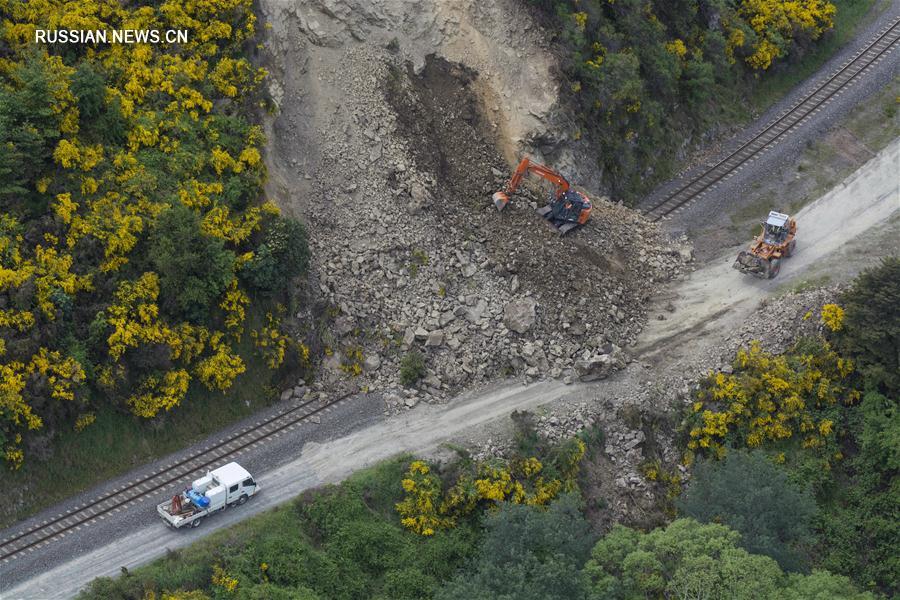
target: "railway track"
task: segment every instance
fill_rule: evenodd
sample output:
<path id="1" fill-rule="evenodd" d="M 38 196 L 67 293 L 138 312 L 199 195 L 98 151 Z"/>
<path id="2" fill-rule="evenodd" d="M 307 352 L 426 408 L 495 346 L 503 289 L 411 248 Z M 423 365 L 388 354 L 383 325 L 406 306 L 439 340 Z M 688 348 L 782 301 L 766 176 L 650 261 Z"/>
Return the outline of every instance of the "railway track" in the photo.
<path id="1" fill-rule="evenodd" d="M 70 510 L 0 540 L 0 564 L 5 564 L 50 542 L 64 537 L 70 533 L 120 511 L 127 506 L 154 496 L 172 493 L 194 477 L 231 460 L 246 450 L 312 420 L 315 415 L 329 410 L 350 395 L 346 395 L 327 402 L 309 400 L 285 409 L 237 432 L 233 436 L 211 443 L 183 458 L 172 462 L 147 475 L 104 493 Z"/>
<path id="2" fill-rule="evenodd" d="M 863 48 L 827 78 L 822 81 L 808 94 L 723 158 L 700 172 L 688 177 L 685 181 L 653 202 L 650 207 L 643 210 L 645 214 L 651 221 L 658 221 L 683 209 L 754 160 L 786 137 L 856 81 L 860 75 L 889 55 L 900 43 L 900 17 L 882 30 Z"/>

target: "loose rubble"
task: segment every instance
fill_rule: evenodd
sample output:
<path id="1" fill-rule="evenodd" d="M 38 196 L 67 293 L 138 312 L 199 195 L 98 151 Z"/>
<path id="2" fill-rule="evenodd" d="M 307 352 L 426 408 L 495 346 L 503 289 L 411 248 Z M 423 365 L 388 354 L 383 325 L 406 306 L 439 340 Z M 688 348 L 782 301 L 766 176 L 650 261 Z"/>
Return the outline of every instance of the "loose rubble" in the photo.
<path id="1" fill-rule="evenodd" d="M 516 373 L 528 378 L 563 377 L 585 381 L 603 378 L 628 363 L 621 347 L 635 340 L 645 318 L 643 304 L 657 284 L 679 274 L 685 266 L 683 243 L 667 243 L 653 226 L 631 210 L 599 199 L 592 224 L 562 240 L 532 212 L 526 197 L 507 213 L 498 216 L 489 201 L 490 192 L 504 184 L 506 166 L 485 130 L 489 130 L 471 89 L 477 76 L 457 66 L 430 59 L 419 77 L 370 49 L 350 48 L 342 69 L 320 74 L 347 91 L 344 119 L 354 126 L 323 129 L 324 160 L 313 181 L 322 183 L 309 222 L 320 295 L 340 313 L 331 324 L 336 346 L 360 346 L 365 357 L 358 384 L 370 391 L 389 390 L 385 397 L 389 411 L 411 407 L 410 398 L 438 401 L 467 386 Z M 399 364 L 405 352 L 415 349 L 426 354 L 428 372 L 413 391 L 399 389 Z M 353 187 L 333 186 L 334 181 L 352 182 Z M 337 378 L 346 374 L 332 367 L 331 375 Z"/>
<path id="2" fill-rule="evenodd" d="M 628 363 L 623 348 L 634 342 L 646 319 L 645 304 L 658 285 L 680 274 L 691 262 L 689 245 L 683 240 L 668 240 L 642 216 L 595 193 L 592 222 L 562 239 L 532 210 L 545 202 L 545 191 L 525 190 L 499 215 L 489 197 L 506 183 L 510 168 L 499 149 L 524 144 L 524 129 L 546 127 L 556 90 L 539 86 L 520 92 L 528 98 L 511 98 L 510 78 L 524 68 L 518 61 L 461 43 L 494 22 L 493 33 L 509 39 L 512 48 L 543 43 L 541 34 L 513 4 L 423 3 L 410 13 L 397 2 L 387 1 L 380 13 L 358 9 L 354 0 L 286 6 L 264 1 L 276 54 L 307 55 L 315 65 L 274 63 L 272 99 L 289 114 L 298 114 L 291 103 L 300 102 L 314 118 L 287 123 L 307 140 L 316 160 L 292 162 L 283 178 L 286 187 L 302 195 L 300 210 L 309 227 L 316 296 L 330 307 L 323 344 L 331 354 L 317 374 L 329 388 L 344 385 L 384 395 L 387 411 L 403 410 L 418 401 L 441 402 L 460 390 L 508 376 L 535 379 L 549 377 L 570 381 L 600 379 Z M 424 354 L 427 372 L 409 389 L 400 385 L 400 360 L 412 350 Z M 520 101 L 542 109 L 526 118 L 514 118 Z M 324 90 L 295 99 L 286 94 L 292 88 Z M 408 38 L 394 40 L 396 26 L 408 30 Z M 286 134 L 275 132 L 276 143 L 291 143 Z M 440 55 L 464 59 L 469 66 L 448 61 Z"/>

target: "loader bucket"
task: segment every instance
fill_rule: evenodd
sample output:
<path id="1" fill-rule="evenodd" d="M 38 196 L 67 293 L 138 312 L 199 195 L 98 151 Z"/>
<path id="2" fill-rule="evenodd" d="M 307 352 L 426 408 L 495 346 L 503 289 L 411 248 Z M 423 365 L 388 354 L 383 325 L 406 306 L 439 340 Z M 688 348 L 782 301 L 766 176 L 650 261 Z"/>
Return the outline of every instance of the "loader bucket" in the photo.
<path id="1" fill-rule="evenodd" d="M 732 266 L 736 269 L 745 274 L 750 274 L 762 278 L 770 278 L 770 266 L 767 260 L 757 256 L 748 251 L 741 251 Z"/>
<path id="2" fill-rule="evenodd" d="M 493 194 L 492 199 L 494 204 L 498 211 L 502 211 L 509 202 L 509 198 L 507 194 L 502 191 L 498 191 Z"/>

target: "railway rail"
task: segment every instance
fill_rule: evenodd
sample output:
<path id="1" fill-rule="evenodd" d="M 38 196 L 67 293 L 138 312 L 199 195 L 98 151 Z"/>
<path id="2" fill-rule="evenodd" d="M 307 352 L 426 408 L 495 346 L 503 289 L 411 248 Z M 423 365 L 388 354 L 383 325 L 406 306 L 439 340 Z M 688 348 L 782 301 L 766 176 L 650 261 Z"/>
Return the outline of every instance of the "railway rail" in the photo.
<path id="1" fill-rule="evenodd" d="M 192 475 L 201 474 L 231 460 L 246 450 L 303 424 L 347 398 L 349 394 L 326 402 L 308 400 L 282 410 L 237 432 L 229 438 L 224 438 L 203 447 L 185 457 L 169 463 L 149 474 L 106 492 L 75 508 L 10 535 L 0 541 L 0 564 L 4 564 L 87 525 L 103 519 L 127 506 L 151 497 L 174 492 L 178 485 L 190 480 Z"/>
<path id="2" fill-rule="evenodd" d="M 827 78 L 823 80 L 809 93 L 722 159 L 696 174 L 689 176 L 673 190 L 666 192 L 643 211 L 650 220 L 659 221 L 686 208 L 694 201 L 713 189 L 722 181 L 732 176 L 747 164 L 784 139 L 858 79 L 863 73 L 889 55 L 900 43 L 900 17 L 884 28 L 864 47 Z"/>

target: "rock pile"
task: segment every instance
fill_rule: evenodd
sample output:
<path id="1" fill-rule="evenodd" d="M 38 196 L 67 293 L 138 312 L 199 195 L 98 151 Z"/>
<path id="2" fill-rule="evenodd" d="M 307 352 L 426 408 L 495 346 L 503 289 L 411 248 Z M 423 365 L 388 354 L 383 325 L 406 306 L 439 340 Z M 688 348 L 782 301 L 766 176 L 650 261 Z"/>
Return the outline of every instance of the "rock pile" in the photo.
<path id="1" fill-rule="evenodd" d="M 341 0 L 321 15 L 315 7 L 264 2 L 277 55 L 308 55 L 308 60 L 273 66 L 272 96 L 285 115 L 275 123 L 274 143 L 290 147 L 285 164 L 274 167 L 288 192 L 301 196 L 289 201 L 309 225 L 316 296 L 332 307 L 324 343 L 330 356 L 322 366 L 323 381 L 332 388 L 346 384 L 384 393 L 389 409 L 401 409 L 422 400 L 437 401 L 462 388 L 510 375 L 530 378 L 599 379 L 628 363 L 621 349 L 634 341 L 646 318 L 644 304 L 659 284 L 681 273 L 692 258 L 683 241 L 665 240 L 657 228 L 635 212 L 591 193 L 595 206 L 590 224 L 560 239 L 532 209 L 545 203 L 545 192 L 523 189 L 501 215 L 496 213 L 489 196 L 505 185 L 510 168 L 497 149 L 517 140 L 500 140 L 510 124 L 507 95 L 487 89 L 488 75 L 436 57 L 412 57 L 416 50 L 457 39 L 454 22 L 478 13 L 477 2 L 457 16 L 444 14 L 435 28 L 424 28 L 396 46 L 387 24 L 407 18 L 414 30 L 430 8 L 423 6 L 406 15 L 394 1 L 384 5 L 384 13 L 352 9 L 354 2 Z M 401 360 L 414 351 L 424 355 L 425 370 L 410 391 L 400 385 Z M 298 154 L 295 139 L 304 139 L 310 158 Z M 523 36 L 525 17 L 513 18 Z M 283 124 L 290 133 L 276 131 Z"/>
<path id="2" fill-rule="evenodd" d="M 309 210 L 310 235 L 320 295 L 339 313 L 331 323 L 333 355 L 324 370 L 336 379 L 356 375 L 361 388 L 394 391 L 386 396 L 389 408 L 411 407 L 407 391 L 397 394 L 401 359 L 412 350 L 424 353 L 428 369 L 411 398 L 433 401 L 466 386 L 517 373 L 528 378 L 557 377 L 587 381 L 605 377 L 628 362 L 620 347 L 635 340 L 645 317 L 643 304 L 656 285 L 684 269 L 683 244 L 666 242 L 655 227 L 629 209 L 599 200 L 591 224 L 561 240 L 528 207 L 527 196 L 500 216 L 489 202 L 490 192 L 504 185 L 506 166 L 496 151 L 489 123 L 481 114 L 472 89 L 475 75 L 443 61 L 429 61 L 421 76 L 410 75 L 403 65 L 392 64 L 390 54 L 374 55 L 370 49 L 348 48 L 343 68 L 319 75 L 345 91 L 347 102 L 331 127 L 319 131 L 324 144 L 322 167 L 312 179 L 319 186 Z M 347 348 L 362 350 L 361 369 L 354 369 Z"/>

